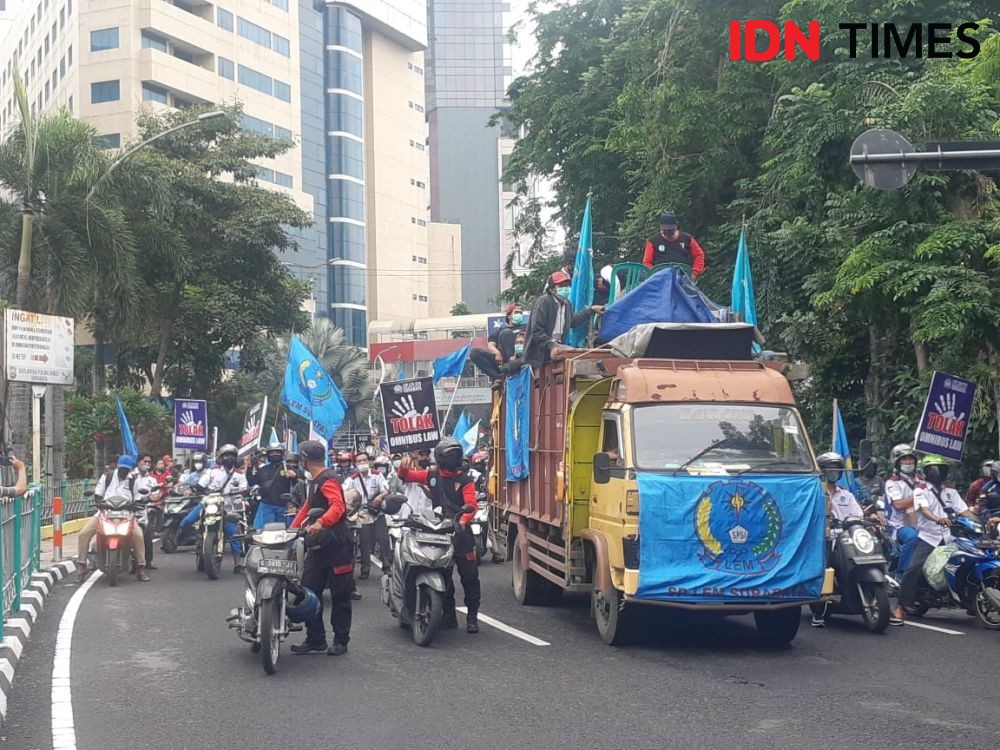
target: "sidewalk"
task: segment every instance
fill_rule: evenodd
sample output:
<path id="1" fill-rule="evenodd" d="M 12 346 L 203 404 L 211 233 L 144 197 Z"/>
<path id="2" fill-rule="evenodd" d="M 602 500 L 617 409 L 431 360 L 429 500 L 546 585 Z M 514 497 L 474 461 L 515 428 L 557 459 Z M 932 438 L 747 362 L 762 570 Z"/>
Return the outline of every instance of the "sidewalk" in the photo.
<path id="1" fill-rule="evenodd" d="M 78 531 L 71 533 L 63 533 L 63 561 L 70 561 L 76 556 L 78 543 Z M 43 572 L 55 564 L 53 557 L 52 538 L 47 539 L 43 538 L 41 542 L 41 562 L 40 567 Z"/>

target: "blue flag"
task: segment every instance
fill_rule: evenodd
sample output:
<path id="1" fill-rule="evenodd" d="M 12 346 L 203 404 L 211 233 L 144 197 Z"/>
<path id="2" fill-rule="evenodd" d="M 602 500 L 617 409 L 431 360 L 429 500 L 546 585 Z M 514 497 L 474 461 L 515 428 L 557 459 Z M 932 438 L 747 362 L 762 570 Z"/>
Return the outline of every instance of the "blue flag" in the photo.
<path id="1" fill-rule="evenodd" d="M 639 498 L 639 579 L 636 597 L 662 601 L 714 603 L 807 601 L 818 597 L 821 591 L 824 569 L 825 500 L 820 484 L 813 475 L 748 475 L 736 477 L 682 476 L 640 471 L 637 475 Z"/>
<path id="2" fill-rule="evenodd" d="M 122 435 L 123 453 L 129 455 L 134 458 L 138 458 L 138 451 L 131 428 L 128 421 L 120 398 L 116 395 L 117 408 L 120 430 Z"/>
<path id="3" fill-rule="evenodd" d="M 347 414 L 348 406 L 335 383 L 323 365 L 294 334 L 290 342 L 284 382 L 280 400 L 294 413 L 310 421 L 312 429 L 327 441 L 331 441 Z"/>
<path id="4" fill-rule="evenodd" d="M 570 300 L 574 313 L 578 312 L 593 304 L 594 292 L 594 278 L 592 244 L 592 222 L 591 197 L 588 195 L 582 221 L 570 295 Z M 579 348 L 585 346 L 588 323 L 583 323 L 567 332 L 566 343 L 570 346 Z"/>
<path id="5" fill-rule="evenodd" d="M 751 271 L 749 251 L 745 236 L 745 232 L 741 231 L 732 282 L 731 297 L 731 310 L 741 315 L 743 321 L 756 326 L 757 322 L 756 299 Z M 756 342 L 752 345 L 754 351 L 760 351 L 760 346 Z"/>
<path id="6" fill-rule="evenodd" d="M 456 438 L 463 448 L 464 456 L 469 457 L 475 452 L 478 442 L 481 419 L 473 425 L 469 426 L 467 430 L 460 436 L 456 436 Z"/>
<path id="7" fill-rule="evenodd" d="M 529 436 L 530 422 L 530 402 L 532 383 L 530 368 L 524 367 L 516 376 L 507 378 L 505 382 L 506 399 L 505 428 L 506 478 L 509 481 L 518 481 L 528 477 L 530 469 Z"/>
<path id="8" fill-rule="evenodd" d="M 842 455 L 845 462 L 845 469 L 849 470 L 853 468 L 848 441 L 841 413 L 835 401 L 833 417 L 833 445 L 832 450 Z M 841 487 L 847 489 L 858 498 L 859 488 L 855 475 L 853 471 L 844 471 L 837 484 Z"/>
<path id="9" fill-rule="evenodd" d="M 436 384 L 441 378 L 450 376 L 455 377 L 461 377 L 463 371 L 472 346 L 471 340 L 467 345 L 456 351 L 438 358 L 434 360 L 434 367 L 433 382 Z"/>
<path id="10" fill-rule="evenodd" d="M 458 419 L 453 430 L 452 436 L 460 442 L 471 425 L 471 422 L 466 411 L 463 410 Z"/>

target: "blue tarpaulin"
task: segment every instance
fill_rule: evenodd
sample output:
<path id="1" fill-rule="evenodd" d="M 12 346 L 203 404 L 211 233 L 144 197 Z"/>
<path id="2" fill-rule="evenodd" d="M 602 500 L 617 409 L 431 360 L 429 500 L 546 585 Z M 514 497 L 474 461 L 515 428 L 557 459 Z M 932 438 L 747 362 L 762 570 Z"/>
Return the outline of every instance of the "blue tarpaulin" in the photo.
<path id="1" fill-rule="evenodd" d="M 649 278 L 608 306 L 602 318 L 597 344 L 604 344 L 640 324 L 665 322 L 680 323 L 707 323 L 720 322 L 722 308 L 710 300 L 696 288 L 684 274 L 673 269 L 664 269 Z"/>
<path id="2" fill-rule="evenodd" d="M 505 436 L 504 445 L 506 452 L 506 481 L 520 481 L 529 475 L 530 460 L 529 451 L 530 404 L 532 381 L 530 368 L 524 366 L 516 376 L 508 378 L 505 383 L 506 392 L 505 397 Z"/>
<path id="3" fill-rule="evenodd" d="M 749 475 L 738 477 L 698 476 L 677 476 L 638 471 L 640 559 L 639 584 L 635 597 L 663 601 L 714 603 L 801 601 L 817 599 L 821 592 L 824 572 L 825 499 L 816 475 L 796 476 Z"/>

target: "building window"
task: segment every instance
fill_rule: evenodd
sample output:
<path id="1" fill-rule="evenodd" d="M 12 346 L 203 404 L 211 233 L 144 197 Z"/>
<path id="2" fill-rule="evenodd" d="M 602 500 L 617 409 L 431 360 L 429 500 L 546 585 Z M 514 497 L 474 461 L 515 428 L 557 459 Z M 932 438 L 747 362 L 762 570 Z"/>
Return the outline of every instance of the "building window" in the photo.
<path id="1" fill-rule="evenodd" d="M 64 55 L 60 61 L 59 67 L 60 73 L 60 78 L 65 77 L 66 65 L 66 59 Z"/>
<path id="2" fill-rule="evenodd" d="M 65 7 L 60 10 L 59 19 L 59 25 L 60 29 L 64 28 L 66 14 Z"/>
<path id="3" fill-rule="evenodd" d="M 412 63 L 408 63 L 408 69 L 422 76 L 424 72 L 423 68 L 417 66 Z"/>
<path id="4" fill-rule="evenodd" d="M 363 136 L 363 103 L 359 100 L 345 94 L 328 94 L 326 100 L 326 123 L 328 131 L 346 132 L 359 136 Z"/>
<path id="5" fill-rule="evenodd" d="M 102 149 L 120 148 L 120 133 L 113 133 L 96 136 L 93 143 L 99 148 Z"/>
<path id="6" fill-rule="evenodd" d="M 332 257 L 362 263 L 366 262 L 365 243 L 365 228 L 357 225 L 340 222 L 331 222 L 328 231 L 328 244 Z"/>
<path id="7" fill-rule="evenodd" d="M 419 295 L 418 298 L 418 300 L 424 302 L 428 301 L 428 297 L 425 295 Z"/>
<path id="8" fill-rule="evenodd" d="M 271 35 L 269 31 L 239 16 L 237 22 L 238 31 L 239 35 L 263 47 L 271 49 Z"/>
<path id="9" fill-rule="evenodd" d="M 287 12 L 288 10 L 288 0 L 265 0 L 268 2 L 275 7 L 276 7 Z"/>
<path id="10" fill-rule="evenodd" d="M 290 102 L 291 98 L 291 89 L 289 85 L 276 79 L 274 82 L 274 90 L 273 95 L 279 99 L 286 102 Z"/>
<path id="11" fill-rule="evenodd" d="M 271 95 L 273 94 L 273 82 L 270 77 L 241 65 L 239 67 L 239 82 L 261 92 Z"/>
<path id="12" fill-rule="evenodd" d="M 233 31 L 234 26 L 233 23 L 233 14 L 230 12 L 219 7 L 217 10 L 217 22 L 218 26 L 228 31 Z"/>
<path id="13" fill-rule="evenodd" d="M 47 103 L 50 95 L 50 81 L 46 80 L 44 88 L 44 102 Z"/>
<path id="14" fill-rule="evenodd" d="M 277 34 L 272 34 L 272 49 L 276 52 L 286 57 L 290 57 L 290 44 L 289 40 Z"/>
<path id="15" fill-rule="evenodd" d="M 326 88 L 342 89 L 361 94 L 363 93 L 363 64 L 360 59 L 346 52 L 340 51 L 328 51 L 326 55 Z"/>
<path id="16" fill-rule="evenodd" d="M 362 30 L 360 18 L 343 8 L 327 6 L 326 19 L 326 44 L 344 47 L 362 53 Z"/>
<path id="17" fill-rule="evenodd" d="M 67 65 L 72 67 L 73 61 L 73 48 L 70 44 L 67 51 Z"/>
<path id="18" fill-rule="evenodd" d="M 339 217 L 355 219 L 360 221 L 364 221 L 364 187 L 354 182 L 344 180 L 334 179 L 329 181 L 328 188 L 328 215 L 332 217 Z"/>
<path id="19" fill-rule="evenodd" d="M 48 54 L 50 46 L 50 38 L 48 34 L 48 32 L 44 38 L 44 54 Z"/>
<path id="20" fill-rule="evenodd" d="M 142 95 L 143 101 L 150 101 L 164 104 L 168 104 L 168 94 L 166 90 L 152 84 L 147 83 L 143 83 L 142 88 Z"/>
<path id="21" fill-rule="evenodd" d="M 73 113 L 73 97 L 71 94 L 68 99 L 67 106 L 68 109 L 70 113 Z"/>
<path id="22" fill-rule="evenodd" d="M 100 103 L 116 101 L 120 100 L 120 84 L 119 80 L 110 80 L 112 81 L 94 82 L 91 85 L 91 99 L 92 103 Z"/>
<path id="23" fill-rule="evenodd" d="M 291 176 L 281 172 L 268 168 L 255 165 L 258 178 L 271 183 L 290 188 L 292 187 L 293 181 Z"/>
<path id="24" fill-rule="evenodd" d="M 219 75 L 230 80 L 234 80 L 235 74 L 235 67 L 233 61 L 220 56 L 218 59 L 218 71 Z"/>
<path id="25" fill-rule="evenodd" d="M 339 303 L 358 304 L 365 305 L 366 283 L 366 271 L 362 269 L 341 265 L 331 266 L 331 300 Z"/>
<path id="26" fill-rule="evenodd" d="M 52 75 L 51 82 L 53 93 L 58 84 L 58 70 L 54 70 Z"/>
<path id="27" fill-rule="evenodd" d="M 425 227 L 426 225 L 426 221 L 421 219 L 417 219 L 415 223 L 419 226 Z"/>
<path id="28" fill-rule="evenodd" d="M 143 31 L 141 35 L 141 44 L 142 48 L 154 49 L 164 53 L 168 53 L 168 48 L 166 39 L 147 31 Z"/>
<path id="29" fill-rule="evenodd" d="M 416 181 L 416 187 L 423 189 L 427 188 L 426 187 L 426 183 L 420 180 Z"/>
<path id="30" fill-rule="evenodd" d="M 96 52 L 119 48 L 119 29 L 115 27 L 99 30 L 91 31 L 90 38 L 91 51 Z"/>
<path id="31" fill-rule="evenodd" d="M 278 139 L 285 140 L 293 141 L 293 134 L 291 130 L 274 124 L 274 137 Z"/>

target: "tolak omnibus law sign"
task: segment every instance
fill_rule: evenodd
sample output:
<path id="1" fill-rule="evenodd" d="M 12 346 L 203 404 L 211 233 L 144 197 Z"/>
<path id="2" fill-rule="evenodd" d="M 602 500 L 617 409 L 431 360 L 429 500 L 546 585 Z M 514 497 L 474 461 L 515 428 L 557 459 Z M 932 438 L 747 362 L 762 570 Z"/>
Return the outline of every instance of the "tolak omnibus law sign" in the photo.
<path id="1" fill-rule="evenodd" d="M 174 400 L 174 434 L 173 441 L 175 449 L 206 451 L 208 447 L 207 403 L 203 400 Z"/>
<path id="2" fill-rule="evenodd" d="M 941 372 L 934 372 L 913 447 L 920 452 L 937 454 L 956 461 L 961 461 L 963 455 L 969 421 L 973 407 L 977 385 L 971 381 Z"/>
<path id="3" fill-rule="evenodd" d="M 385 383 L 380 386 L 380 393 L 389 448 L 390 452 L 406 452 L 434 448 L 441 438 L 433 381 L 431 377 Z"/>

